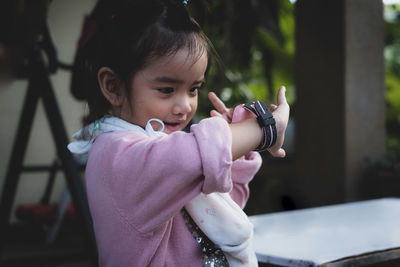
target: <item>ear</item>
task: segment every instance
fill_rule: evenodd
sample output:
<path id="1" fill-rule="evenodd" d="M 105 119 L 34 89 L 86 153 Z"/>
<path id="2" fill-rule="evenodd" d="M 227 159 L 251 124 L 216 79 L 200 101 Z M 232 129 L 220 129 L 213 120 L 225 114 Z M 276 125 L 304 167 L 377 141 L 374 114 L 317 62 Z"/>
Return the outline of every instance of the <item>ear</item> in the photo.
<path id="1" fill-rule="evenodd" d="M 121 106 L 124 100 L 125 96 L 125 92 L 122 85 L 120 80 L 117 76 L 110 68 L 106 67 L 101 67 L 98 72 L 98 81 L 101 91 L 105 98 L 109 101 L 112 106 L 117 107 Z"/>

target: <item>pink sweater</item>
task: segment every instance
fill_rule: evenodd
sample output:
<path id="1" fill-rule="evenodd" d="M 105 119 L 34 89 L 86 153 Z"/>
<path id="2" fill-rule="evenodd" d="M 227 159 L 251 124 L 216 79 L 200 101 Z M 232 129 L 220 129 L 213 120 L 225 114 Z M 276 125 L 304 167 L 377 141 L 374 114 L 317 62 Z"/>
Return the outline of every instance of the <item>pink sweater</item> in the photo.
<path id="1" fill-rule="evenodd" d="M 98 246 L 100 266 L 128 267 L 133 266 L 201 266 L 201 249 L 188 230 L 180 211 L 186 203 L 200 193 L 229 192 L 234 200 L 243 208 L 249 196 L 248 184 L 261 166 L 261 156 L 253 151 L 247 155 L 246 160 L 237 160 L 232 163 L 231 150 L 232 137 L 228 125 L 223 119 L 215 117 L 203 120 L 198 124 L 191 126 L 191 133 L 175 132 L 167 136 L 153 139 L 144 134 L 133 132 L 113 132 L 103 134 L 97 137 L 89 153 L 86 175 L 88 197 Z"/>

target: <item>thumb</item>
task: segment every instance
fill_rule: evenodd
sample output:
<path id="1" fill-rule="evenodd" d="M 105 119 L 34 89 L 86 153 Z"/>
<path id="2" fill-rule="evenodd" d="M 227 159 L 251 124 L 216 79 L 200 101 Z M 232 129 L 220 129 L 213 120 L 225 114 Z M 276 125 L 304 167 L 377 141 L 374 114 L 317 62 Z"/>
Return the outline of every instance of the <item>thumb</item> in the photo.
<path id="1" fill-rule="evenodd" d="M 283 86 L 282 85 L 279 89 L 277 96 L 277 102 L 278 106 L 281 104 L 286 104 L 287 102 L 285 94 L 286 92 L 286 88 Z"/>

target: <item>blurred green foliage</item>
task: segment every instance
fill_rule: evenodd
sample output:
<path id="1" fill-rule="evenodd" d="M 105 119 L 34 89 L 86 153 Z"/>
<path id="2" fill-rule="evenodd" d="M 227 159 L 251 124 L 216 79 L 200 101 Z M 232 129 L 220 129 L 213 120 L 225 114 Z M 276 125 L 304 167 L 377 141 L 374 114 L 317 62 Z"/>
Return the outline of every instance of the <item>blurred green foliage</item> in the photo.
<path id="1" fill-rule="evenodd" d="M 295 99 L 293 71 L 295 46 L 294 39 L 294 5 L 288 0 L 250 0 L 246 1 L 240 0 L 206 0 L 202 1 L 191 1 L 188 6 L 191 13 L 201 25 L 204 31 L 212 42 L 217 53 L 211 63 L 207 78 L 207 83 L 200 95 L 198 116 L 203 117 L 207 116 L 212 107 L 206 96 L 209 91 L 215 91 L 228 107 L 258 99 L 270 103 L 276 103 L 275 95 L 281 85 L 286 85 L 288 102 L 293 103 Z"/>
<path id="2" fill-rule="evenodd" d="M 294 70 L 295 40 L 295 27 L 294 4 L 287 0 L 207 0 L 199 1 L 190 1 L 188 6 L 192 14 L 198 21 L 213 44 L 218 55 L 214 55 L 209 71 L 205 88 L 201 91 L 199 105 L 199 117 L 206 117 L 213 107 L 207 98 L 208 91 L 215 91 L 225 103 L 229 107 L 256 99 L 262 100 L 268 103 L 276 103 L 275 95 L 281 85 L 285 85 L 287 89 L 287 96 L 289 104 L 293 105 L 295 101 Z M 385 78 L 386 120 L 389 152 L 400 158 L 400 5 L 384 5 L 385 23 Z"/>
<path id="3" fill-rule="evenodd" d="M 387 134 L 388 142 L 388 154 L 400 160 L 400 7 L 399 3 L 394 5 L 385 5 L 384 11 L 385 23 L 385 49 L 384 53 L 385 57 L 385 83 L 386 115 Z"/>

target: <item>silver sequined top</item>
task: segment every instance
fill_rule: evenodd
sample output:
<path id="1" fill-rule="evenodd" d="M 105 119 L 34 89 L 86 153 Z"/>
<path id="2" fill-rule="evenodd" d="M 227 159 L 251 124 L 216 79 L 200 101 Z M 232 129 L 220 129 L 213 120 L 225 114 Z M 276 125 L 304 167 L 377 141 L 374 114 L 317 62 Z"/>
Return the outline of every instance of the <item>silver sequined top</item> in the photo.
<path id="1" fill-rule="evenodd" d="M 195 239 L 197 243 L 199 243 L 202 249 L 203 260 L 202 263 L 202 267 L 228 267 L 229 264 L 222 250 L 215 245 L 201 230 L 195 223 L 185 209 L 182 209 L 182 213 L 185 223 L 192 235 Z"/>

